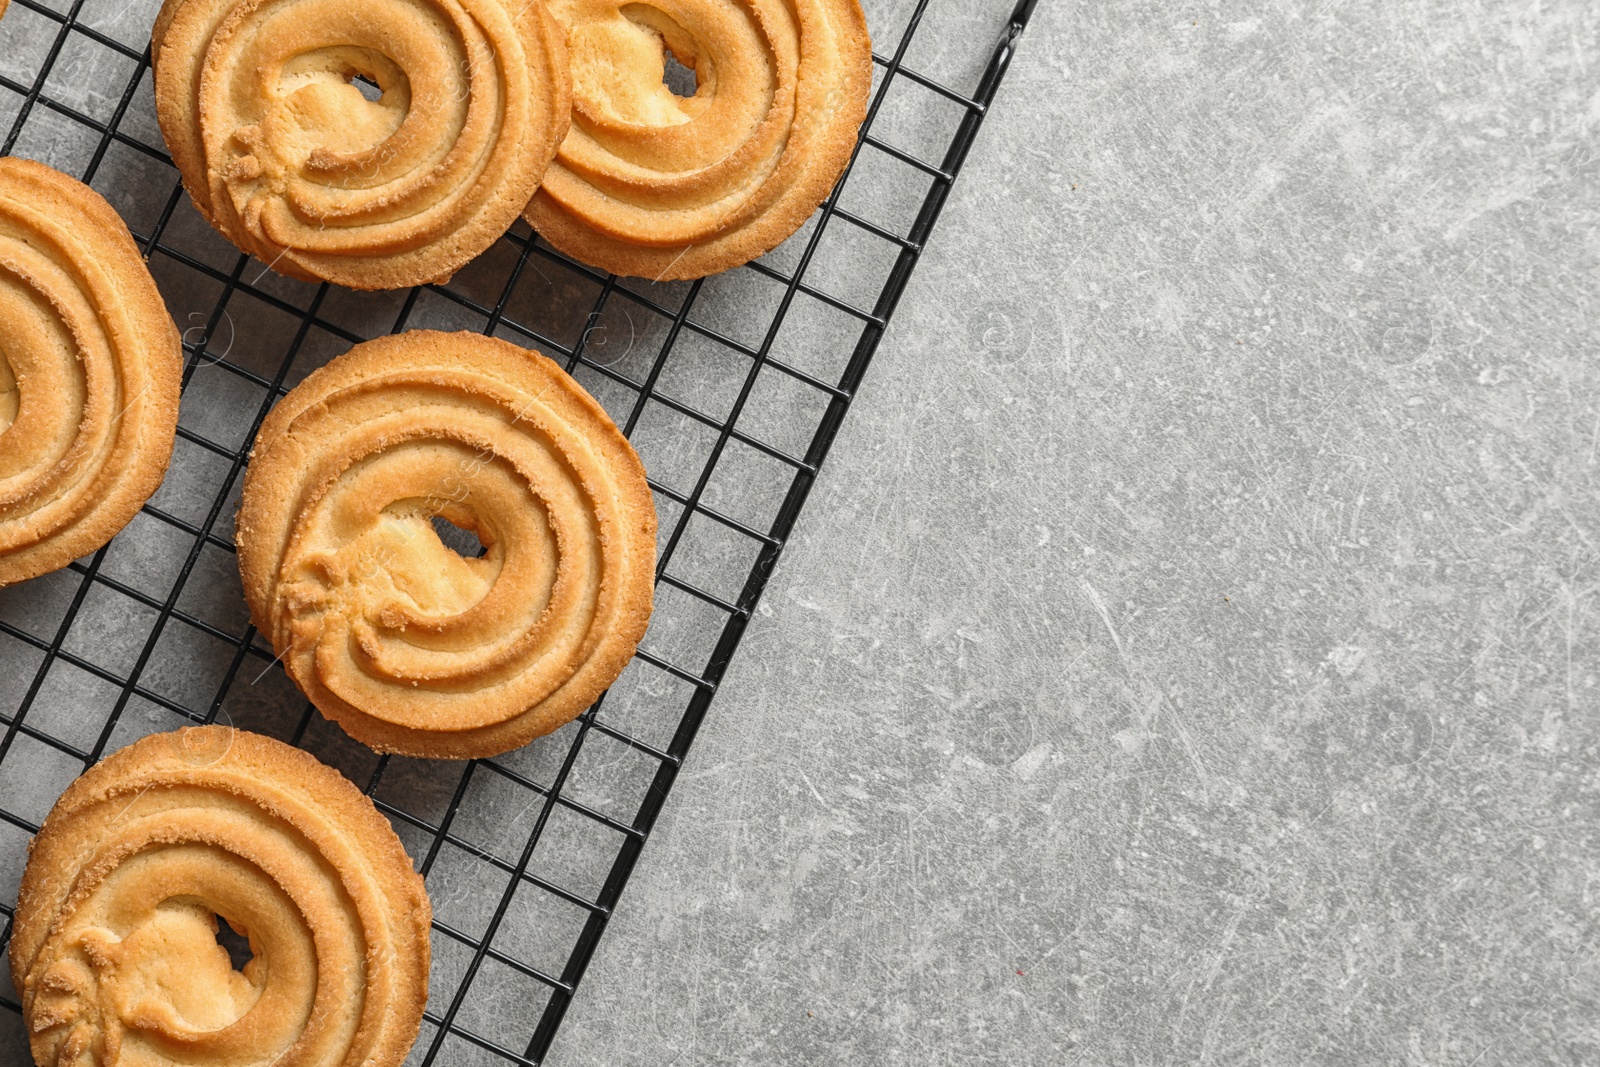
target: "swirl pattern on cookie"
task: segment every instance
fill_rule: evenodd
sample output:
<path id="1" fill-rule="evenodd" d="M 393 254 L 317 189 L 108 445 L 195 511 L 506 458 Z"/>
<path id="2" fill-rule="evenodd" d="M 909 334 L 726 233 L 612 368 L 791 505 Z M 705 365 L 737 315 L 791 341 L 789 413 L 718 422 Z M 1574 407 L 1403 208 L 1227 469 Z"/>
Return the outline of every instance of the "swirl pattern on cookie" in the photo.
<path id="1" fill-rule="evenodd" d="M 166 0 L 153 33 L 157 110 L 163 134 L 195 205 L 224 235 L 280 273 L 362 289 L 386 289 L 444 280 L 503 235 L 531 196 L 570 123 L 570 88 L 563 32 L 537 0 L 227 0 Z"/>
<path id="2" fill-rule="evenodd" d="M 19 894 L 11 961 L 36 1063 L 73 1067 L 121 1064 L 310 1067 L 394 1067 L 415 1042 L 426 997 L 431 911 L 422 883 L 389 825 L 351 783 L 307 754 L 265 737 L 217 725 L 149 736 L 93 767 L 64 792 L 33 843 Z M 252 958 L 238 972 L 217 938 L 219 916 L 248 940 Z"/>
<path id="3" fill-rule="evenodd" d="M 354 737 L 381 751 L 444 758 L 487 756 L 515 748 L 572 720 L 622 673 L 647 625 L 653 598 L 656 517 L 640 460 L 601 407 L 550 359 L 476 334 L 415 331 L 360 344 L 307 378 L 282 401 L 263 425 L 247 475 L 237 527 L 240 566 L 256 626 L 272 640 L 289 674 L 319 708 Z M 476 534 L 484 554 L 469 559 L 445 546 L 432 523 L 436 516 Z"/>
<path id="4" fill-rule="evenodd" d="M 92 189 L 44 165 L 16 158 L 0 159 L 0 587 L 52 571 L 105 544 L 129 522 L 158 486 L 170 459 L 177 421 L 182 362 L 179 336 L 131 235 L 115 211 Z"/>
<path id="5" fill-rule="evenodd" d="M 552 13 L 568 28 L 574 95 L 572 128 L 525 217 L 554 246 L 585 262 L 619 273 L 662 279 L 694 278 L 730 268 L 768 252 L 797 230 L 827 196 L 848 162 L 865 112 L 872 78 L 871 44 L 858 0 L 550 0 Z M 691 97 L 676 96 L 664 83 L 664 49 L 695 73 L 699 85 Z"/>

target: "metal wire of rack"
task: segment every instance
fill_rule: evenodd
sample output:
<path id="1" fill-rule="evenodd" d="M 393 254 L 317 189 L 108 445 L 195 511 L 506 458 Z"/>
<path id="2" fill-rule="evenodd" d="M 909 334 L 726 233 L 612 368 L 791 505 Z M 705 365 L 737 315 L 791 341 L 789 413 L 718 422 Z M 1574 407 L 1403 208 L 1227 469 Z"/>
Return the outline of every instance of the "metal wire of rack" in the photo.
<path id="1" fill-rule="evenodd" d="M 29 155 L 76 174 L 107 196 L 128 221 L 184 334 L 184 399 L 173 463 L 161 492 L 111 545 L 53 575 L 0 592 L 0 950 L 8 943 L 26 843 L 63 787 L 108 752 L 152 731 L 219 720 L 303 745 L 362 785 L 398 831 L 428 883 L 436 914 L 430 1000 L 412 1063 L 542 1063 L 995 95 L 1037 0 L 983 2 L 867 0 L 877 44 L 874 98 L 848 173 L 809 225 L 776 252 L 734 273 L 691 283 L 649 284 L 599 273 L 559 255 L 521 225 L 449 283 L 396 294 L 360 294 L 282 279 L 215 237 L 189 206 L 154 124 L 146 39 L 156 0 L 13 0 L 0 30 L 0 155 Z M 230 528 L 251 440 L 273 403 L 315 366 L 368 337 L 421 325 L 483 330 L 555 356 L 605 405 L 645 458 L 660 515 L 657 612 L 638 657 L 608 694 L 565 730 L 498 759 L 448 763 L 378 757 L 331 728 L 289 684 L 243 611 Z M 0 1049 L 26 1059 L 15 992 L 1 975 Z"/>

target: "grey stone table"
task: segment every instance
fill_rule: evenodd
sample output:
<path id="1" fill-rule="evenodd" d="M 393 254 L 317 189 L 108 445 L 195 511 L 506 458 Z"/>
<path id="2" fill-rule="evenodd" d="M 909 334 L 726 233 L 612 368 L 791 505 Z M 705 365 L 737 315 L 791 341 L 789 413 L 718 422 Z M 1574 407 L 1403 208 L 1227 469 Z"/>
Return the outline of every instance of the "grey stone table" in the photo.
<path id="1" fill-rule="evenodd" d="M 551 1056 L 555 1064 L 1571 1063 L 1600 1061 L 1596 927 L 1597 701 L 1597 254 L 1600 8 L 1575 0 L 1530 5 L 1332 0 L 1185 5 L 1045 1 L 765 603 Z"/>

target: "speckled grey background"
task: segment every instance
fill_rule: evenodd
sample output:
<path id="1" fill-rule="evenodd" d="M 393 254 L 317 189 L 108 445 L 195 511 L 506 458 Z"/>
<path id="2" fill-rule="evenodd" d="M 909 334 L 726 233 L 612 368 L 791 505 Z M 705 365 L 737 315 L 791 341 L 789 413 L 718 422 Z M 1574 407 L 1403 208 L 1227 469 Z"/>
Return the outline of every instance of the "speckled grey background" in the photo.
<path id="1" fill-rule="evenodd" d="M 1578 0 L 1519 5 L 1341 0 L 1195 5 L 1044 1 L 763 605 L 550 1056 L 558 1064 L 1583 1063 L 1600 1060 L 1594 896 L 1597 887 L 1596 558 L 1600 413 L 1596 344 L 1600 9 Z M 1008 0 L 938 4 L 910 62 L 970 89 Z M 443 863 L 428 879 L 437 907 L 471 930 L 490 887 Z M 51 724 L 110 699 L 89 681 L 53 671 L 36 720 Z M 528 1016 L 515 985 L 477 985 L 462 1018 L 487 1032 Z M 891 100 L 900 145 L 932 153 L 948 134 L 948 115 Z M 392 798 L 438 808 L 457 781 L 443 764 L 398 771 Z M 907 222 L 894 178 L 864 174 L 846 200 L 886 224 Z M 138 618 L 109 608 L 73 631 L 87 655 L 141 635 Z M 731 331 L 754 304 L 745 274 L 708 286 L 703 313 Z M 257 727 L 295 705 L 275 674 L 229 710 Z M 524 810 L 487 796 L 462 832 L 495 847 Z M 108 562 L 145 575 L 165 558 L 132 528 Z M 658 477 L 696 454 L 668 429 L 641 449 Z M 660 614 L 650 639 L 691 649 L 699 629 L 675 607 Z M 228 398 L 199 391 L 184 418 L 224 434 Z M 567 869 L 541 852 L 535 868 L 570 885 L 605 872 L 580 850 Z M 566 935 L 524 915 L 512 931 L 530 959 Z M 805 324 L 779 341 L 796 362 L 833 339 Z M 215 604 L 237 604 L 226 559 L 200 575 Z M 0 609 L 49 622 L 55 585 Z M 681 386 L 699 397 L 726 377 L 706 355 Z M 330 738 L 318 753 L 357 775 L 366 756 Z M 903 20 L 908 2 L 868 3 L 876 32 Z M 94 78 L 64 78 L 58 90 L 96 105 Z M 200 670 L 188 645 L 174 652 L 173 686 Z M 0 1046 L 16 1049 L 15 1018 L 0 1012 Z M 29 154 L 75 156 L 43 133 Z M 49 788 L 0 783 L 47 808 Z M 131 41 L 149 21 L 143 10 L 120 16 Z M 765 434 L 787 432 L 773 399 Z"/>
<path id="2" fill-rule="evenodd" d="M 1174 4 L 1043 2 L 922 266 L 552 1056 L 553 1064 L 1590 1063 L 1599 1061 L 1596 552 L 1600 401 L 1596 322 L 1600 9 L 1589 3 L 1298 2 Z"/>

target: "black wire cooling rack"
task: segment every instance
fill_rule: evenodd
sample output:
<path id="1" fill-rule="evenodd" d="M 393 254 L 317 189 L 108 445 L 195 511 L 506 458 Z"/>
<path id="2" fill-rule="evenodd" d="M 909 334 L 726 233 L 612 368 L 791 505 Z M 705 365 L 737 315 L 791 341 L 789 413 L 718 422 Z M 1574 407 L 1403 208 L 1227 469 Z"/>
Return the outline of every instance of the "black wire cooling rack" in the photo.
<path id="1" fill-rule="evenodd" d="M 7 943 L 27 841 L 68 782 L 108 752 L 153 731 L 220 720 L 300 744 L 360 783 L 398 830 L 426 879 L 436 915 L 430 1000 L 412 1064 L 542 1062 L 999 86 L 1035 0 L 867 0 L 878 68 L 872 106 L 847 177 L 803 231 L 759 263 L 704 281 L 655 285 L 601 274 L 559 255 L 521 226 L 447 285 L 367 295 L 280 279 L 215 236 L 186 201 L 154 121 L 146 40 L 157 0 L 14 0 L 0 25 L 0 153 L 36 157 L 93 184 L 128 220 L 184 336 L 184 397 L 172 467 L 159 494 L 111 545 L 58 573 L 0 592 L 0 949 Z M 623 426 L 646 462 L 660 517 L 657 611 L 638 657 L 607 695 L 570 727 L 507 756 L 458 764 L 377 757 L 323 721 L 284 677 L 268 645 L 248 624 L 233 557 L 232 519 L 252 437 L 273 403 L 308 372 L 360 340 L 417 326 L 483 330 L 558 357 Z M 19 1019 L 0 1013 L 0 1051 L 9 1063 L 27 1059 Z M 0 976 L 0 1005 L 20 1011 L 8 978 Z"/>

